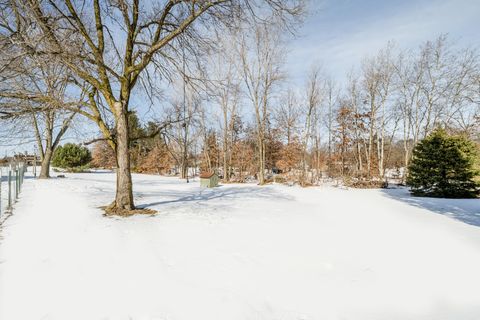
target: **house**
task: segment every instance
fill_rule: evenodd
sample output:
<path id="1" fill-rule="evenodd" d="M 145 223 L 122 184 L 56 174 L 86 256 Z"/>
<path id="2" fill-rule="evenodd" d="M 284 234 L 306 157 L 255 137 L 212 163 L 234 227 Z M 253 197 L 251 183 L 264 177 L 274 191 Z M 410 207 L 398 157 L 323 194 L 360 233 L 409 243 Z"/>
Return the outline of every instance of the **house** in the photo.
<path id="1" fill-rule="evenodd" d="M 217 187 L 218 185 L 219 179 L 218 175 L 214 172 L 205 172 L 201 174 L 200 175 L 200 186 L 203 187 L 210 188 Z"/>

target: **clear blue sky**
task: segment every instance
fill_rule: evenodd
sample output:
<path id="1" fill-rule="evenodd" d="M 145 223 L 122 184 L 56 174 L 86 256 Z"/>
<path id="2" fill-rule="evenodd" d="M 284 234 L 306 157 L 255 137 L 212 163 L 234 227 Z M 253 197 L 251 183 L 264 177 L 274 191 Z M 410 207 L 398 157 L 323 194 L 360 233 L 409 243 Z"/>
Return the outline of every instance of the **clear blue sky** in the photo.
<path id="1" fill-rule="evenodd" d="M 300 31 L 299 37 L 290 44 L 291 53 L 288 62 L 288 69 L 295 78 L 295 82 L 300 81 L 312 63 L 320 62 L 331 76 L 340 80 L 354 66 L 358 66 L 364 56 L 374 54 L 391 40 L 395 42 L 400 48 L 413 48 L 417 47 L 426 40 L 433 40 L 441 34 L 449 34 L 449 38 L 460 45 L 480 46 L 480 0 L 319 0 L 311 0 L 311 12 L 304 27 Z"/>
<path id="2" fill-rule="evenodd" d="M 374 54 L 391 40 L 396 42 L 399 47 L 406 48 L 413 48 L 417 47 L 426 40 L 432 40 L 442 34 L 449 34 L 451 40 L 455 41 L 460 45 L 471 45 L 480 47 L 480 0 L 310 0 L 310 12 L 305 24 L 299 31 L 298 37 L 289 44 L 290 53 L 287 63 L 287 69 L 292 77 L 292 82 L 297 85 L 304 84 L 305 76 L 313 63 L 320 63 L 333 78 L 342 81 L 347 73 L 354 66 L 358 67 L 363 57 Z M 8 147 L 0 145 L 0 156 L 13 150 L 31 150 L 28 146 Z"/>

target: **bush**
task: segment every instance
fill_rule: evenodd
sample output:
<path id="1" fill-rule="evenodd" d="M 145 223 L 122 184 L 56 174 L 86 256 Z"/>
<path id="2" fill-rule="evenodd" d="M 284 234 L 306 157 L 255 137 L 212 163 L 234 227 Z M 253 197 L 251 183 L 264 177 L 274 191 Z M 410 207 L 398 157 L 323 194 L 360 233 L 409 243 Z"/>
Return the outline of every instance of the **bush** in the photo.
<path id="1" fill-rule="evenodd" d="M 106 141 L 102 140 L 94 144 L 92 153 L 92 157 L 91 166 L 95 168 L 103 168 L 110 169 L 116 167 L 116 159 L 115 154 L 113 150 Z"/>
<path id="2" fill-rule="evenodd" d="M 348 187 L 360 189 L 373 189 L 388 188 L 388 184 L 386 181 L 378 180 L 368 180 L 354 179 L 350 179 L 343 182 Z"/>
<path id="3" fill-rule="evenodd" d="M 472 198 L 478 196 L 479 192 L 479 185 L 475 181 L 475 177 L 480 173 L 476 170 L 475 165 L 478 156 L 476 147 L 473 142 L 462 136 L 449 136 L 444 129 L 437 129 L 425 139 L 418 143 L 413 152 L 413 158 L 408 169 L 407 185 L 411 187 L 412 194 L 422 196 L 453 198 Z"/>
<path id="4" fill-rule="evenodd" d="M 86 148 L 76 144 L 68 143 L 63 146 L 58 147 L 55 152 L 52 161 L 53 166 L 66 169 L 72 169 L 86 166 L 92 159 L 90 151 Z"/>

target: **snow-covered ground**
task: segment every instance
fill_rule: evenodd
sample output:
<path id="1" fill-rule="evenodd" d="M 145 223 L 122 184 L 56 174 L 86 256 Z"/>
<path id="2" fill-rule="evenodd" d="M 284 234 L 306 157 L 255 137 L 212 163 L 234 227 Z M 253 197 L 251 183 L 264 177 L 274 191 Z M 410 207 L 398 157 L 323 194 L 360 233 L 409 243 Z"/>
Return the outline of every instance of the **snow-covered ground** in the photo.
<path id="1" fill-rule="evenodd" d="M 67 174 L 67 178 L 38 181 L 27 179 L 13 215 L 4 224 L 0 232 L 0 320 L 73 319 L 241 320 L 379 319 L 480 320 L 480 200 L 412 199 L 406 190 L 346 190 L 327 187 L 306 189 L 282 186 L 228 185 L 210 190 L 201 190 L 196 182 L 188 184 L 177 179 L 143 175 L 134 175 L 137 204 L 157 210 L 157 215 L 126 218 L 106 218 L 98 207 L 113 200 L 114 176 L 110 173 Z"/>

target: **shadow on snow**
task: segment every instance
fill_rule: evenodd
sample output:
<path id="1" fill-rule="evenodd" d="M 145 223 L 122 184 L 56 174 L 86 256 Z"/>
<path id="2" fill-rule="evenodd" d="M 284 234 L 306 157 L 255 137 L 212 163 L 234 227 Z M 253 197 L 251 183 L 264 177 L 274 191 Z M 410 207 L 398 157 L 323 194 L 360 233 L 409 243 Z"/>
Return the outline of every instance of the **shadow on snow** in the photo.
<path id="1" fill-rule="evenodd" d="M 292 197 L 267 187 L 260 187 L 256 186 L 248 187 L 233 187 L 219 186 L 221 187 L 210 189 L 204 189 L 196 188 L 192 190 L 182 191 L 177 191 L 163 190 L 159 192 L 152 193 L 142 192 L 135 193 L 141 198 L 149 198 L 158 196 L 168 198 L 171 200 L 165 200 L 138 205 L 139 208 L 157 207 L 170 204 L 183 204 L 195 202 L 202 203 L 214 200 L 220 200 L 223 202 L 227 201 L 228 202 L 237 199 L 241 199 L 247 201 L 244 205 L 248 205 L 248 200 L 292 200 Z"/>
<path id="2" fill-rule="evenodd" d="M 440 198 L 418 197 L 412 196 L 409 192 L 407 188 L 399 188 L 395 189 L 383 189 L 382 191 L 386 196 L 395 200 L 398 200 L 413 206 L 429 210 L 436 213 L 441 214 L 460 221 L 470 225 L 480 226 L 480 199 L 452 199 Z"/>

